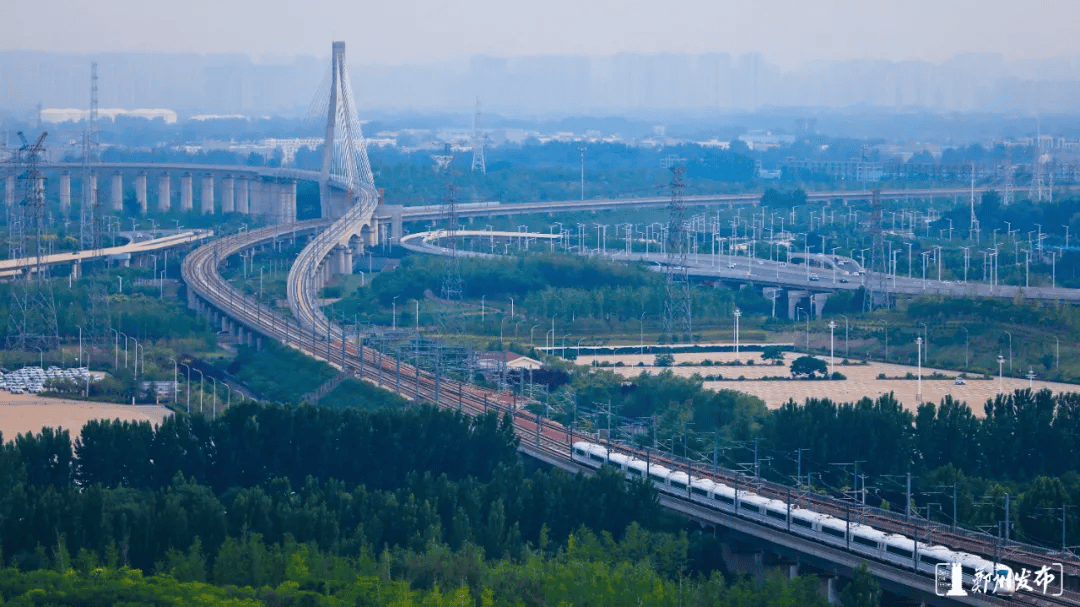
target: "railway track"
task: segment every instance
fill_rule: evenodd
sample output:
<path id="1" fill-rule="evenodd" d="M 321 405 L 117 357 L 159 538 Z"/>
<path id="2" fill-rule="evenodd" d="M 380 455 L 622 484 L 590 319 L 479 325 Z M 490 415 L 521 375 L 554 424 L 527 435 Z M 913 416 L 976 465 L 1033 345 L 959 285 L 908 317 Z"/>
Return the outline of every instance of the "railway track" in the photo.
<path id="1" fill-rule="evenodd" d="M 283 226 L 275 226 L 232 235 L 196 249 L 183 260 L 182 276 L 193 293 L 252 330 L 329 363 L 356 377 L 360 377 L 417 402 L 431 402 L 444 409 L 455 409 L 472 416 L 492 410 L 510 415 L 523 450 L 547 456 L 549 460 L 571 465 L 570 446 L 574 440 L 595 438 L 571 432 L 560 424 L 518 408 L 513 396 L 442 377 L 364 345 L 350 342 L 341 328 L 329 321 L 314 302 L 315 288 L 311 275 L 319 262 L 336 244 L 341 236 L 327 220 L 314 220 Z M 290 233 L 297 235 L 312 233 L 314 237 L 294 265 L 288 280 L 290 305 L 297 322 L 232 287 L 218 272 L 218 265 L 228 257 Z M 790 494 L 794 504 L 842 518 L 850 511 L 850 504 L 834 498 L 803 492 L 792 492 L 788 486 L 748 478 L 734 470 L 716 469 L 663 455 L 653 460 L 671 468 L 737 485 L 764 496 L 786 501 Z M 885 531 L 918 538 L 921 543 L 933 543 L 991 558 L 995 555 L 993 537 L 919 525 L 871 508 L 858 508 L 859 520 Z M 1012 543 L 997 554 L 1000 561 L 1033 570 L 1051 562 L 1047 554 L 1033 547 Z M 1080 605 L 1080 595 L 1068 590 L 1061 598 L 1020 592 L 1000 603 L 1051 607 L 1061 605 Z M 1080 576 L 1080 562 L 1063 563 L 1066 575 Z M 625 452 L 645 457 L 643 452 L 620 447 Z"/>

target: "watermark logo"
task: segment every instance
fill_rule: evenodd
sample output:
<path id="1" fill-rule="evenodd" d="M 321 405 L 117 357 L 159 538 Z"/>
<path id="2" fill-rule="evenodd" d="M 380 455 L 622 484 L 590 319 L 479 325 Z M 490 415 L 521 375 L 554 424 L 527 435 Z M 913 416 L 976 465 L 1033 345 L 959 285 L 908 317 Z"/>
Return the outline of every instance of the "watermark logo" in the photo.
<path id="1" fill-rule="evenodd" d="M 1026 592 L 1048 596 L 1062 596 L 1064 577 L 1062 564 L 1058 563 L 1043 566 L 1033 571 L 1023 567 L 1018 573 L 1008 568 L 1002 568 L 995 572 L 984 568 L 976 570 L 973 575 L 965 573 L 960 562 L 935 564 L 935 592 L 938 596 L 949 597 L 960 597 L 978 594 L 1011 594 L 1015 592 Z"/>

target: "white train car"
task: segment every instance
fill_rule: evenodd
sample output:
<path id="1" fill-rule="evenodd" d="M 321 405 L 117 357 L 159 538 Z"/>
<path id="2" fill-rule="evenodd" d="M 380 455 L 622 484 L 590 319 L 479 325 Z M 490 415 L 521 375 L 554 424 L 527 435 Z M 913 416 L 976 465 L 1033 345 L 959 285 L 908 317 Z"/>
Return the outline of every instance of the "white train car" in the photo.
<path id="1" fill-rule="evenodd" d="M 753 520 L 881 561 L 935 576 L 937 568 L 944 564 L 960 563 L 965 587 L 970 587 L 975 583 L 977 574 L 990 575 L 991 590 L 1000 595 L 1011 595 L 1014 590 L 1013 570 L 1005 564 L 992 562 L 980 556 L 952 550 L 941 545 L 922 545 L 903 535 L 884 532 L 871 526 L 796 507 L 791 507 L 784 501 L 772 499 L 707 478 L 695 477 L 624 454 L 611 451 L 601 445 L 579 440 L 572 445 L 572 460 L 595 470 L 610 464 L 622 471 L 627 479 L 648 479 L 658 491 L 689 499 L 710 508 Z"/>

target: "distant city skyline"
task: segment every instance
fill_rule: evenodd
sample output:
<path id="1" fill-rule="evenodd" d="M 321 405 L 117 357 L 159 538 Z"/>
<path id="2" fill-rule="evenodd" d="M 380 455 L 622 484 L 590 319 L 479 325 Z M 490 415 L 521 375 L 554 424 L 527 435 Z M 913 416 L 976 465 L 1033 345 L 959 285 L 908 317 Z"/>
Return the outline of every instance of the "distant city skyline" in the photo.
<path id="1" fill-rule="evenodd" d="M 1011 62 L 1040 60 L 1063 56 L 1080 56 L 1080 36 L 1074 35 L 1080 6 L 1075 0 L 990 1 L 977 3 L 958 0 L 835 0 L 812 2 L 801 0 L 680 0 L 664 3 L 635 0 L 551 0 L 541 3 L 519 3 L 502 0 L 406 1 L 383 3 L 329 2 L 300 4 L 289 1 L 192 0 L 171 5 L 133 0 L 12 0 L 0 25 L 0 50 L 35 50 L 77 53 L 179 53 L 248 55 L 260 64 L 279 64 L 299 55 L 327 58 L 331 40 L 345 40 L 351 64 L 382 66 L 433 64 L 480 55 L 506 58 L 559 55 L 611 56 L 621 53 L 725 53 L 735 56 L 757 52 L 781 70 L 796 70 L 811 62 L 834 60 L 924 61 L 941 63 L 967 53 L 994 53 Z"/>
<path id="2" fill-rule="evenodd" d="M 871 110 L 879 109 L 978 112 L 1076 114 L 1080 88 L 1080 56 L 1031 61 L 1008 61 L 996 54 L 967 54 L 941 63 L 835 60 L 813 62 L 794 70 L 785 70 L 757 54 L 731 56 L 725 53 L 624 53 L 606 56 L 567 55 L 508 58 L 481 56 L 424 65 L 378 66 L 350 61 L 350 71 L 358 107 L 365 111 L 470 111 L 478 95 L 486 111 L 511 116 L 565 115 L 613 115 L 643 111 L 751 111 L 780 107 Z M 98 61 L 100 107 L 135 109 L 156 108 L 175 110 L 181 118 L 202 113 L 222 114 L 304 116 L 327 69 L 327 60 L 302 55 L 276 64 L 259 64 L 244 55 L 172 53 L 69 53 L 34 51 L 0 51 L 0 82 L 13 83 L 0 98 L 0 111 L 22 113 L 40 105 L 45 108 L 82 109 L 87 108 L 90 62 Z"/>

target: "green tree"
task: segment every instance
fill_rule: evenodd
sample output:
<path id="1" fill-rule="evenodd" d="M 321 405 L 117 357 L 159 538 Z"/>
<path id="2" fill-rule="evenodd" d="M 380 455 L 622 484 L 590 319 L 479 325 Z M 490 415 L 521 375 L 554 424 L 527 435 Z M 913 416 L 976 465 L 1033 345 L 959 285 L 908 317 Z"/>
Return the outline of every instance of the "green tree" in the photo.
<path id="1" fill-rule="evenodd" d="M 880 585 L 864 562 L 856 568 L 852 581 L 845 586 L 840 595 L 841 602 L 844 607 L 878 607 L 881 596 Z"/>
<path id="2" fill-rule="evenodd" d="M 783 362 L 785 354 L 782 348 L 778 346 L 766 346 L 763 350 L 761 357 L 764 360 L 776 365 L 779 365 Z"/>
<path id="3" fill-rule="evenodd" d="M 790 370 L 793 377 L 804 377 L 810 379 L 814 379 L 816 373 L 824 377 L 827 372 L 827 364 L 823 360 L 810 356 L 801 356 L 793 361 L 790 367 Z"/>

